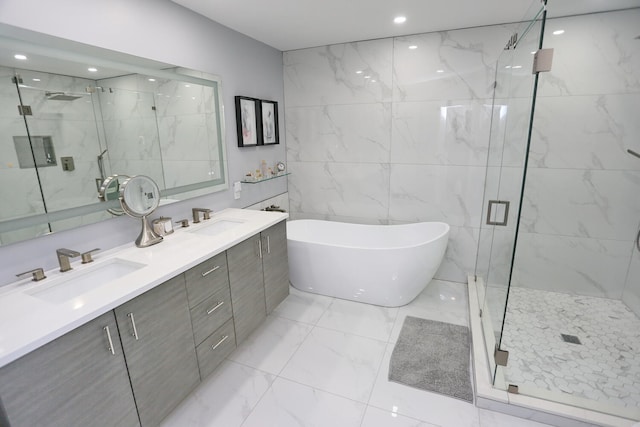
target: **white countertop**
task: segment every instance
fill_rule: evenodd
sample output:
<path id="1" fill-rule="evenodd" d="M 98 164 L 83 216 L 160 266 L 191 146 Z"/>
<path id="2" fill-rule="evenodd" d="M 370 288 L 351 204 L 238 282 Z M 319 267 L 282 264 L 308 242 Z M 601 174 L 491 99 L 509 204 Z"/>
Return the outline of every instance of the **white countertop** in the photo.
<path id="1" fill-rule="evenodd" d="M 5 365 L 126 302 L 217 254 L 287 218 L 289 214 L 241 209 L 226 209 L 212 215 L 210 220 L 184 228 L 177 228 L 175 232 L 165 237 L 163 242 L 146 248 L 137 248 L 133 242 L 137 236 L 131 236 L 131 243 L 106 251 L 93 253 L 94 262 L 84 265 L 78 260 L 71 263 L 72 270 L 61 274 L 58 269 L 45 272 L 47 278 L 36 283 L 28 278 L 0 288 L 0 367 Z M 144 265 L 144 267 L 64 302 L 56 303 L 47 301 L 30 294 L 63 280 L 72 278 L 85 270 L 97 268 L 115 259 L 125 260 Z M 221 219 L 243 223 L 212 236 L 193 233 Z"/>

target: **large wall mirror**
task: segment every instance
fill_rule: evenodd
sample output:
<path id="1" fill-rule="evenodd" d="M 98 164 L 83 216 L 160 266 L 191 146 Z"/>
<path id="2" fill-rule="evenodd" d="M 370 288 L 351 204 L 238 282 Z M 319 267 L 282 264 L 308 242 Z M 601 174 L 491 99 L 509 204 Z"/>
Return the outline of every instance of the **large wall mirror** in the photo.
<path id="1" fill-rule="evenodd" d="M 162 203 L 169 203 L 228 188 L 225 153 L 221 81 L 212 75 L 74 43 L 55 42 L 39 43 L 8 36 L 6 27 L 0 30 L 0 246 L 110 218 L 118 214 L 118 201 L 99 202 L 97 194 L 103 180 L 112 175 L 147 175 L 157 183 L 161 191 Z"/>

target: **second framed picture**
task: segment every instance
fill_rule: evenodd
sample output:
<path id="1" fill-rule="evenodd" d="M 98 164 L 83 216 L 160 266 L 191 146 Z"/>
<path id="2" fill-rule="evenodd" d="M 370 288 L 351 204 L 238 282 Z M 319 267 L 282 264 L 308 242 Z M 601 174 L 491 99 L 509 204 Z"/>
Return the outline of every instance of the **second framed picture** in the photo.
<path id="1" fill-rule="evenodd" d="M 261 122 L 262 127 L 261 138 L 260 145 L 272 145 L 279 144 L 279 137 L 278 114 L 277 101 L 260 100 Z"/>

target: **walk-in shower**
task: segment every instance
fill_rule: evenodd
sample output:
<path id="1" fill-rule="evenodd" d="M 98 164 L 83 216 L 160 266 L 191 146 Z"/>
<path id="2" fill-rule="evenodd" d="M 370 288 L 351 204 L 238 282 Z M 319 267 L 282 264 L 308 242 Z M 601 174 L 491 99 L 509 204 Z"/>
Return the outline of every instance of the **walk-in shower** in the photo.
<path id="1" fill-rule="evenodd" d="M 478 293 L 478 305 L 494 388 L 640 421 L 640 205 L 640 155 L 633 149 L 640 141 L 640 41 L 636 39 L 640 13 L 640 3 L 607 2 L 610 10 L 586 14 L 571 14 L 559 0 L 549 0 L 546 6 L 536 1 L 498 60 L 484 198 L 485 214 L 481 225 L 475 271 L 470 284 Z M 553 49 L 553 65 L 550 72 L 532 72 L 533 58 L 540 49 Z M 555 4 L 565 9 L 559 16 L 553 14 Z"/>

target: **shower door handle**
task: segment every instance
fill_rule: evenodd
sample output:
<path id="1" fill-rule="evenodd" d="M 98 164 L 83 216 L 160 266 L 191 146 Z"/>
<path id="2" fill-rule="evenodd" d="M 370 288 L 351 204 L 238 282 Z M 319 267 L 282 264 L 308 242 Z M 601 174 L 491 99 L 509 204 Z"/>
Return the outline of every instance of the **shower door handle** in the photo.
<path id="1" fill-rule="evenodd" d="M 508 221 L 508 217 L 510 201 L 489 200 L 486 223 L 487 225 L 506 226 Z M 503 205 L 504 207 L 503 216 L 501 220 L 497 219 L 493 220 L 492 218 L 493 210 L 494 205 Z"/>

